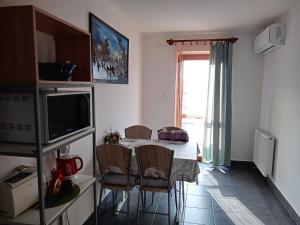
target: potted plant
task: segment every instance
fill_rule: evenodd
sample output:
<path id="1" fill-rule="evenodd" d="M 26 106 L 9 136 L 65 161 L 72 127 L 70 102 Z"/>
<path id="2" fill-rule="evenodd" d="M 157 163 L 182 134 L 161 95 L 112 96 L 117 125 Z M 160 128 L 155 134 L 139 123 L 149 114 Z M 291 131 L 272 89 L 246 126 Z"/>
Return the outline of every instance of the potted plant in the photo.
<path id="1" fill-rule="evenodd" d="M 119 132 L 117 131 L 112 132 L 110 127 L 110 132 L 108 132 L 108 133 L 104 138 L 104 143 L 118 144 L 121 138 L 121 136 Z"/>

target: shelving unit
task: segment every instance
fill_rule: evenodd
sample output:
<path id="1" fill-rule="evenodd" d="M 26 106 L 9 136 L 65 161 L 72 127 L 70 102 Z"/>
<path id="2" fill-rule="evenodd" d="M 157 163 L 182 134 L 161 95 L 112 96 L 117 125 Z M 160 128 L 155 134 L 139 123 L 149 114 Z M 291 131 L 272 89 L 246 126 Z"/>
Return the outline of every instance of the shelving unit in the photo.
<path id="1" fill-rule="evenodd" d="M 0 155 L 14 156 L 36 158 L 37 162 L 38 187 L 39 191 L 39 209 L 29 209 L 15 218 L 11 219 L 6 217 L 0 217 L 0 224 L 47 224 L 45 225 L 51 224 L 55 221 L 60 218 L 63 213 L 92 185 L 94 185 L 94 202 L 95 224 L 97 224 L 97 213 L 96 190 L 96 159 L 95 130 L 94 85 L 91 83 L 83 86 L 84 87 L 91 87 L 92 105 L 92 127 L 53 143 L 45 145 L 42 145 L 41 135 L 41 127 L 42 125 L 40 119 L 36 119 L 35 127 L 36 131 L 36 142 L 35 144 L 26 144 L 20 143 L 0 142 Z M 93 157 L 93 176 L 83 175 L 78 175 L 78 179 L 73 182 L 79 185 L 80 189 L 80 194 L 73 200 L 63 205 L 53 208 L 45 209 L 44 194 L 43 167 L 43 156 L 55 151 L 64 146 L 65 146 L 90 135 L 93 135 L 93 147 L 92 151 Z M 14 88 L 11 86 L 0 86 L 0 92 L 22 92 L 26 91 L 30 93 L 33 89 L 37 90 L 33 93 L 35 102 L 35 118 L 40 118 L 39 105 L 39 92 L 45 89 L 53 88 L 57 88 L 54 84 L 48 85 L 35 85 L 31 87 L 27 85 L 21 88 L 18 86 Z M 77 84 L 72 85 L 71 83 L 67 85 L 59 84 L 58 87 L 63 88 L 71 88 L 82 87 Z"/>
<path id="2" fill-rule="evenodd" d="M 38 208 L 29 209 L 24 212 L 15 218 L 0 217 L 0 224 L 36 224 L 45 225 L 51 224 L 57 220 L 62 221 L 62 215 L 89 187 L 93 186 L 94 200 L 93 204 L 95 216 L 95 224 L 97 225 L 96 177 L 96 147 L 95 124 L 95 90 L 94 86 L 91 82 L 91 59 L 90 34 L 86 31 L 80 29 L 46 12 L 31 5 L 25 6 L 0 7 L 0 25 L 1 29 L 0 42 L 0 75 L 0 92 L 23 93 L 31 93 L 34 98 L 35 136 L 35 144 L 27 144 L 0 142 L 0 155 L 15 156 L 35 158 L 37 163 L 37 169 L 39 197 Z M 45 209 L 44 194 L 43 165 L 43 157 L 48 154 L 85 137 L 92 134 L 93 147 L 91 151 L 93 155 L 93 176 L 79 175 L 75 182 L 80 188 L 80 193 L 76 198 L 65 204 L 53 208 Z M 92 125 L 91 127 L 53 143 L 42 146 L 42 140 L 41 133 L 42 129 L 40 105 L 40 92 L 44 90 L 56 90 L 60 88 L 67 89 L 87 88 L 91 91 L 92 119 Z M 39 61 L 38 36 L 38 32 L 44 33 L 52 37 L 55 43 L 55 62 L 63 63 L 68 60 L 77 65 L 72 76 L 72 81 L 42 80 L 39 76 L 38 65 Z"/>

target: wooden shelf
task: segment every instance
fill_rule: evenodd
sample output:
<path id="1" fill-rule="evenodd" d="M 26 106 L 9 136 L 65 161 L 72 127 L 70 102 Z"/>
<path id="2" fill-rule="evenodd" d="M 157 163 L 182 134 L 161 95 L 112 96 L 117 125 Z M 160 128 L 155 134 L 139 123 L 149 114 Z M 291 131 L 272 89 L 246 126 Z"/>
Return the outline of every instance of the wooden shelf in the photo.
<path id="1" fill-rule="evenodd" d="M 78 196 L 76 198 L 69 202 L 65 204 L 56 207 L 45 209 L 45 212 L 46 224 L 51 224 L 64 212 L 90 187 L 96 180 L 97 179 L 92 176 L 84 175 L 78 175 L 78 178 L 73 182 L 76 184 L 80 187 L 80 192 Z M 40 223 L 39 220 L 39 210 L 37 209 L 29 209 L 21 214 L 14 218 L 0 217 L 0 224 L 17 224 L 36 225 Z"/>
<path id="2" fill-rule="evenodd" d="M 52 47 L 55 57 L 54 62 L 63 63 L 69 60 L 77 66 L 72 74 L 72 82 L 91 82 L 91 46 L 90 33 L 60 19 L 32 5 L 18 6 L 0 7 L 0 25 L 1 29 L 0 42 L 0 63 L 0 84 L 29 84 L 61 82 L 60 81 L 42 80 L 39 77 L 38 62 L 39 64 L 39 51 L 47 47 L 47 43 L 43 43 L 43 48 L 39 48 L 38 42 L 39 38 L 38 31 L 52 37 L 54 43 Z M 48 62 L 53 62 L 50 58 Z"/>
<path id="3" fill-rule="evenodd" d="M 92 84 L 91 82 L 77 81 L 53 81 L 39 80 L 37 84 L 41 87 L 44 86 L 48 86 L 46 85 L 51 86 L 51 85 L 55 87 L 62 85 L 61 86 L 91 86 Z"/>
<path id="4" fill-rule="evenodd" d="M 88 82 L 78 82 L 68 81 L 64 81 L 58 82 L 60 81 L 53 82 L 55 81 L 49 82 L 40 82 L 40 80 L 37 84 L 31 85 L 4 85 L 0 84 L 0 93 L 10 93 L 14 92 L 19 93 L 33 93 L 35 90 L 35 88 L 38 88 L 42 90 L 46 89 L 57 88 L 78 88 L 93 87 L 95 86 L 94 83 Z"/>
<path id="5" fill-rule="evenodd" d="M 16 156 L 25 157 L 30 157 L 34 158 L 37 157 L 36 150 L 36 145 L 34 144 L 14 143 L 4 142 L 0 142 L 0 155 Z M 43 145 L 42 148 L 43 154 L 47 154 L 48 153 L 56 150 L 61 147 L 69 144 L 87 136 L 95 132 L 95 128 L 90 128 L 78 133 L 73 135 L 62 140 L 47 145 Z"/>
<path id="6" fill-rule="evenodd" d="M 36 21 L 36 29 L 42 32 L 46 33 L 59 35 L 66 36 L 72 36 L 76 35 L 81 36 L 89 36 L 90 34 L 89 32 L 79 28 L 57 17 L 52 15 L 45 11 L 34 6 L 32 6 L 34 11 L 35 11 Z"/>

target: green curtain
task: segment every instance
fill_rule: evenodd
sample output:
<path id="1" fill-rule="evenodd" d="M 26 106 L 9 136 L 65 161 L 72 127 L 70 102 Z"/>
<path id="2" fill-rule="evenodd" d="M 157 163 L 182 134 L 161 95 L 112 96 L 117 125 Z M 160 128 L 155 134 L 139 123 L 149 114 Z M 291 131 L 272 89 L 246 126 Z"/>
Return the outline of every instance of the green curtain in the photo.
<path id="1" fill-rule="evenodd" d="M 205 123 L 203 153 L 204 162 L 213 164 L 214 165 L 221 165 L 230 166 L 231 134 L 231 124 L 232 108 L 231 99 L 232 67 L 232 49 L 233 47 L 231 42 L 218 42 L 211 45 L 210 54 L 210 64 L 207 103 Z"/>

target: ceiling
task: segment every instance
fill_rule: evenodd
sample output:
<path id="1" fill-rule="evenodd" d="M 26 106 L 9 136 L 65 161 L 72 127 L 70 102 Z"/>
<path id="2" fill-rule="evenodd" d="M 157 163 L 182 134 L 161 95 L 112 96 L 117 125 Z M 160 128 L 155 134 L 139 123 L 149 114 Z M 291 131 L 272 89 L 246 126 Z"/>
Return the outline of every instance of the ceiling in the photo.
<path id="1" fill-rule="evenodd" d="M 234 31 L 241 30 L 248 31 L 255 30 L 268 23 L 274 22 L 272 20 L 288 11 L 296 0 L 108 0 L 111 4 L 121 12 L 133 24 L 142 32 L 188 32 L 195 31 L 199 32 L 224 31 Z"/>

